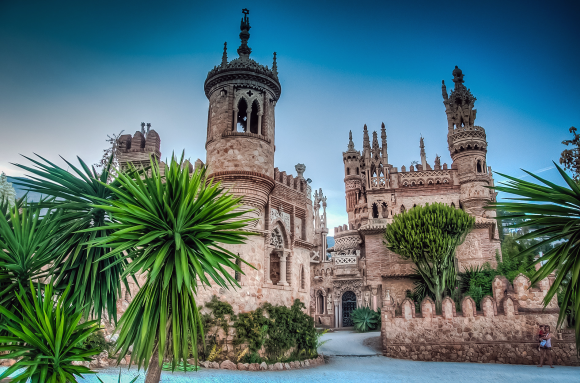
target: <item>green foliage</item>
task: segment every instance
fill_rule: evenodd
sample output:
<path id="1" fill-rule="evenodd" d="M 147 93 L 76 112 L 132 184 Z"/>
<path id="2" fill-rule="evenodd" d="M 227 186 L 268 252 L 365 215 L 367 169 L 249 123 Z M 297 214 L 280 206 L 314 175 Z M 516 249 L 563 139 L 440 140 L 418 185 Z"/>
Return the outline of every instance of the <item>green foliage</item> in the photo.
<path id="1" fill-rule="evenodd" d="M 156 349 L 159 365 L 167 354 L 171 356 L 174 370 L 180 362 L 186 365 L 189 352 L 193 350 L 196 361 L 198 333 L 203 334 L 202 320 L 195 301 L 198 283 L 209 286 L 211 281 L 221 287 L 238 286 L 237 282 L 226 269 L 242 272 L 235 262 L 239 257 L 220 245 L 243 244 L 250 233 L 242 230 L 249 221 L 239 219 L 245 212 L 241 207 L 240 200 L 206 178 L 206 168 L 197 169 L 191 176 L 186 166 L 173 158 L 165 168 L 165 176 L 161 175 L 158 163 L 152 161 L 149 174 L 134 178 L 122 173 L 116 179 L 120 187 L 115 184 L 105 186 L 115 193 L 116 199 L 102 201 L 103 205 L 92 205 L 96 209 L 101 209 L 111 214 L 114 223 L 107 223 L 108 236 L 91 242 L 92 246 L 112 247 L 112 251 L 101 259 L 120 256 L 116 263 L 132 259 L 121 277 L 142 273 L 146 275 L 146 280 L 119 322 L 120 330 L 116 348 L 119 360 L 129 353 L 129 347 L 135 347 L 130 359 L 139 366 L 144 365 L 146 369 Z M 83 231 L 90 234 L 101 229 L 96 228 Z"/>
<path id="2" fill-rule="evenodd" d="M 351 318 L 354 324 L 355 330 L 359 332 L 367 332 L 371 330 L 375 330 L 380 324 L 380 313 L 373 310 L 367 307 L 362 307 L 356 309 L 351 312 Z"/>
<path id="3" fill-rule="evenodd" d="M 83 311 L 66 303 L 69 288 L 59 297 L 55 296 L 51 284 L 47 285 L 44 291 L 34 289 L 34 285 L 30 282 L 30 292 L 21 287 L 17 298 L 20 304 L 15 315 L 5 307 L 0 306 L 0 314 L 7 317 L 8 322 L 1 327 L 12 335 L 0 337 L 0 352 L 8 350 L 7 354 L 0 355 L 0 359 L 17 359 L 16 363 L 0 375 L 0 380 L 21 369 L 16 376 L 12 378 L 12 382 L 26 382 L 29 378 L 31 383 L 62 383 L 77 382 L 77 378 L 86 373 L 93 373 L 86 367 L 73 365 L 72 362 L 78 361 L 82 362 L 91 360 L 91 356 L 98 354 L 98 350 L 84 350 L 77 346 L 93 333 L 99 330 L 98 321 L 88 321 L 80 324 Z"/>
<path id="4" fill-rule="evenodd" d="M 242 358 L 241 362 L 244 363 L 257 363 L 259 364 L 265 361 L 262 357 L 261 358 L 257 352 L 252 352 L 247 354 Z"/>
<path id="5" fill-rule="evenodd" d="M 245 313 L 241 313 L 237 316 L 237 320 L 234 324 L 236 331 L 236 338 L 234 344 L 238 345 L 247 342 L 249 347 L 250 353 L 257 353 L 263 346 L 265 342 L 270 322 L 269 319 L 264 316 L 264 310 L 261 308 L 257 308 L 256 310 Z"/>
<path id="6" fill-rule="evenodd" d="M 445 290 L 454 287 L 456 277 L 455 268 L 455 249 L 464 241 L 466 236 L 475 224 L 475 218 L 461 210 L 446 205 L 442 203 L 434 203 L 415 207 L 406 212 L 395 216 L 392 223 L 387 226 L 385 236 L 385 245 L 392 251 L 398 254 L 404 259 L 414 261 L 416 268 L 416 272 L 422 276 L 428 288 L 435 296 L 437 308 L 440 312 L 442 297 Z"/>
<path id="7" fill-rule="evenodd" d="M 13 313 L 19 305 L 18 300 L 19 286 L 26 286 L 30 281 L 38 282 L 49 276 L 48 266 L 59 257 L 58 248 L 59 213 L 48 213 L 42 218 L 40 209 L 35 206 L 24 205 L 20 212 L 16 206 L 9 211 L 7 215 L 0 214 L 0 304 Z M 0 316 L 0 324 L 4 323 L 5 317 Z"/>
<path id="8" fill-rule="evenodd" d="M 55 283 L 57 290 L 63 291 L 68 285 L 72 286 L 70 298 L 72 304 L 85 309 L 85 319 L 92 315 L 99 319 L 105 314 L 115 322 L 117 321 L 116 303 L 121 291 L 122 282 L 128 290 L 127 279 L 122 275 L 127 262 L 119 256 L 103 257 L 110 249 L 103 247 L 89 246 L 87 242 L 104 238 L 112 232 L 105 227 L 112 222 L 108 212 L 94 204 L 108 204 L 116 198 L 112 190 L 104 186 L 112 170 L 111 160 L 105 165 L 102 173 L 98 174 L 94 168 L 90 169 L 78 156 L 79 168 L 65 160 L 70 171 L 55 165 L 41 156 L 39 161 L 26 157 L 35 166 L 15 165 L 32 174 L 32 178 L 17 178 L 16 184 L 24 187 L 28 190 L 54 198 L 38 203 L 42 208 L 57 209 L 63 213 L 58 218 L 60 241 L 60 257 L 53 265 L 51 272 L 56 276 Z M 92 232 L 82 231 L 89 228 L 93 228 Z M 113 186 L 119 187 L 118 182 L 113 182 Z"/>
<path id="9" fill-rule="evenodd" d="M 229 326 L 228 321 L 225 316 L 228 315 L 233 319 L 234 313 L 233 308 L 229 303 L 221 301 L 214 295 L 210 301 L 206 303 L 206 307 L 212 311 L 213 317 L 213 324 L 220 327 L 224 330 L 225 334 L 228 334 Z"/>
<path id="10" fill-rule="evenodd" d="M 580 214 L 580 187 L 562 168 L 555 164 L 566 186 L 560 186 L 539 177 L 529 172 L 525 172 L 539 182 L 539 184 L 500 174 L 509 180 L 502 185 L 493 188 L 498 191 L 514 195 L 513 202 L 498 202 L 490 205 L 489 208 L 497 208 L 512 213 L 517 213 L 522 220 L 512 227 L 521 228 L 540 227 L 520 237 L 521 240 L 536 239 L 538 243 L 521 252 L 517 257 L 524 257 L 537 251 L 543 246 L 555 244 L 553 248 L 546 252 L 537 262 L 545 262 L 538 271 L 534 273 L 530 283 L 535 284 L 557 270 L 558 272 L 555 280 L 544 298 L 544 304 L 547 305 L 558 291 L 564 292 L 563 302 L 572 302 L 574 317 L 578 317 L 580 313 L 580 300 L 576 299 L 580 290 L 580 226 L 577 221 Z M 560 313 L 557 326 L 561 326 L 567 315 L 568 304 L 560 307 Z M 580 353 L 580 321 L 576 321 L 575 326 L 577 349 Z M 563 281 L 569 276 L 571 277 L 568 284 Z"/>
<path id="11" fill-rule="evenodd" d="M 114 344 L 106 341 L 103 331 L 96 331 L 88 336 L 85 340 L 78 344 L 77 347 L 81 348 L 85 350 L 98 350 L 100 353 L 104 351 L 111 351 L 114 345 Z"/>

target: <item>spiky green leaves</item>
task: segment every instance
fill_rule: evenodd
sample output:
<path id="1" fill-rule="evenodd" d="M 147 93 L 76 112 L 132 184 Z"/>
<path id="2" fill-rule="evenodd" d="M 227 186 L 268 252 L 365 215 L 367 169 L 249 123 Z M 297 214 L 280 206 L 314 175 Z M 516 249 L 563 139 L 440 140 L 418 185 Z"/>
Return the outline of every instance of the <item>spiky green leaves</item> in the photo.
<path id="1" fill-rule="evenodd" d="M 92 356 L 98 354 L 98 350 L 84 350 L 76 346 L 91 334 L 99 329 L 97 320 L 80 323 L 82 316 L 82 311 L 68 305 L 66 299 L 69 292 L 69 287 L 58 299 L 53 293 L 52 286 L 48 285 L 44 291 L 36 290 L 31 282 L 29 292 L 21 286 L 17 298 L 20 303 L 17 314 L 13 313 L 5 307 L 0 306 L 0 314 L 7 317 L 9 322 L 0 327 L 11 335 L 0 337 L 0 352 L 7 351 L 9 353 L 0 355 L 0 359 L 17 359 L 16 363 L 0 375 L 0 380 L 14 373 L 20 369 L 24 369 L 11 379 L 13 383 L 26 382 L 29 378 L 31 383 L 75 383 L 76 379 L 86 373 L 92 373 L 87 367 L 74 365 L 71 363 L 90 361 Z"/>
<path id="2" fill-rule="evenodd" d="M 59 219 L 60 250 L 61 258 L 53 264 L 52 272 L 56 277 L 54 282 L 57 289 L 61 291 L 71 284 L 72 289 L 69 299 L 76 307 L 85 307 L 85 318 L 91 314 L 99 318 L 105 314 L 116 323 L 117 318 L 116 303 L 121 291 L 121 283 L 127 284 L 127 280 L 122 275 L 127 262 L 118 257 L 101 259 L 103 255 L 109 251 L 105 248 L 87 246 L 86 243 L 109 235 L 105 226 L 111 220 L 105 210 L 92 206 L 96 204 L 108 204 L 115 197 L 113 192 L 105 186 L 111 171 L 111 160 L 104 168 L 102 173 L 98 174 L 94 168 L 90 169 L 79 157 L 80 169 L 66 161 L 70 172 L 39 156 L 41 162 L 27 157 L 35 166 L 15 165 L 33 174 L 31 178 L 20 178 L 14 183 L 41 195 L 54 197 L 49 201 L 41 201 L 40 206 L 61 211 Z M 81 231 L 89 228 L 102 228 L 89 233 Z"/>
<path id="3" fill-rule="evenodd" d="M 560 186 L 548 181 L 529 172 L 524 171 L 541 183 L 538 184 L 498 173 L 509 180 L 502 186 L 495 186 L 495 190 L 507 193 L 517 197 L 506 199 L 519 202 L 498 202 L 490 205 L 489 208 L 497 208 L 517 215 L 510 215 L 510 218 L 521 218 L 521 221 L 509 227 L 531 229 L 529 233 L 521 237 L 522 240 L 533 239 L 539 239 L 538 243 L 521 252 L 518 257 L 533 254 L 545 245 L 556 244 L 553 248 L 545 253 L 537 262 L 543 262 L 542 267 L 532 276 L 531 281 L 532 285 L 545 278 L 556 270 L 557 276 L 544 299 L 544 305 L 548 304 L 561 288 L 564 293 L 563 302 L 571 302 L 571 309 L 577 319 L 580 314 L 580 299 L 576 299 L 580 293 L 580 187 L 562 168 L 555 164 L 566 186 Z M 576 320 L 575 326 L 577 350 L 580 350 L 580 320 Z M 561 307 L 558 322 L 558 327 L 562 324 L 566 316 L 566 311 L 569 306 L 566 304 Z"/>
<path id="4" fill-rule="evenodd" d="M 117 177 L 120 187 L 108 186 L 118 197 L 110 202 L 112 206 L 102 205 L 94 207 L 108 211 L 116 221 L 106 226 L 110 233 L 108 237 L 91 242 L 93 246 L 107 246 L 114 249 L 104 258 L 121 255 L 132 260 L 122 276 L 146 273 L 146 282 L 129 306 L 119 323 L 121 330 L 117 344 L 121 357 L 125 356 L 130 346 L 134 346 L 133 360 L 139 365 L 147 365 L 152 354 L 157 346 L 160 362 L 166 352 L 171 355 L 175 366 L 179 362 L 187 363 L 188 340 L 194 345 L 193 350 L 197 350 L 197 331 L 203 331 L 195 302 L 195 295 L 199 283 L 209 285 L 211 281 L 225 288 L 238 285 L 230 270 L 242 272 L 235 262 L 239 257 L 223 247 L 223 244 L 243 244 L 250 233 L 242 231 L 248 220 L 239 219 L 246 212 L 240 209 L 240 200 L 206 178 L 206 169 L 200 169 L 190 175 L 188 169 L 174 159 L 164 168 L 165 177 L 161 173 L 158 164 L 152 163 L 150 175 L 135 179 L 122 174 Z M 97 229 L 90 229 L 85 232 L 91 232 Z"/>
<path id="5" fill-rule="evenodd" d="M 13 305 L 18 305 L 17 296 L 19 285 L 25 285 L 32 281 L 37 282 L 49 275 L 48 267 L 59 255 L 58 248 L 59 214 L 51 214 L 41 217 L 41 211 L 38 207 L 24 205 L 20 212 L 17 207 L 12 208 L 7 215 L 0 214 L 0 304 L 13 312 Z M 0 316 L 0 323 L 5 319 Z"/>
<path id="6" fill-rule="evenodd" d="M 367 307 L 363 307 L 355 309 L 351 313 L 351 318 L 353 322 L 355 330 L 359 332 L 367 332 L 375 329 L 379 326 L 380 322 L 380 313 L 374 311 Z"/>

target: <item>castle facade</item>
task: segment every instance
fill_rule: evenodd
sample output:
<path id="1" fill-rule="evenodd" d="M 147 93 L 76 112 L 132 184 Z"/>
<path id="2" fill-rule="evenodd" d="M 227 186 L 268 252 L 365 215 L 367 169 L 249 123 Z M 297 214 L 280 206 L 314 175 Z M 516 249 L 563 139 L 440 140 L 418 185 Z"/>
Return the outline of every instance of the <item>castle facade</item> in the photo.
<path id="1" fill-rule="evenodd" d="M 442 85 L 443 101 L 447 118 L 447 139 L 452 161 L 451 166 L 441 164 L 438 156 L 432 165 L 427 162 L 423 138 L 420 139 L 421 164 L 398 168 L 389 163 L 386 130 L 382 124 L 380 142 L 376 131 L 372 133 L 372 144 L 366 124 L 364 128 L 362 152 L 356 149 L 350 132 L 347 151 L 343 153 L 345 193 L 348 223 L 335 228 L 335 245 L 328 249 L 328 255 L 312 264 L 311 312 L 317 323 L 333 327 L 351 327 L 350 312 L 357 307 L 366 306 L 376 310 L 388 296 L 399 306 L 413 288 L 413 263 L 388 250 L 383 242 L 386 226 L 392 222 L 394 216 L 419 205 L 440 202 L 465 211 L 476 218 L 476 227 L 457 250 L 457 266 L 461 272 L 467 267 L 485 264 L 496 265 L 496 254 L 500 252 L 500 242 L 494 211 L 483 209 L 487 203 L 495 200 L 495 193 L 487 187 L 493 186 L 492 172 L 486 161 L 487 145 L 485 129 L 475 125 L 476 111 L 474 104 L 476 99 L 465 86 L 462 71 L 456 66 L 452 73 L 455 88 L 448 94 L 444 81 Z"/>

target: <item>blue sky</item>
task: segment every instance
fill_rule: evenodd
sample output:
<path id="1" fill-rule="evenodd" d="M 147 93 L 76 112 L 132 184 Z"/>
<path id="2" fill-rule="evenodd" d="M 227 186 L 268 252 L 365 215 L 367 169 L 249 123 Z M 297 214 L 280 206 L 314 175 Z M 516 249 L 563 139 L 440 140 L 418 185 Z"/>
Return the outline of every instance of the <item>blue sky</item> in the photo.
<path id="1" fill-rule="evenodd" d="M 79 155 L 90 164 L 99 161 L 107 134 L 136 131 L 142 121 L 151 123 L 161 136 L 163 157 L 184 150 L 187 158 L 206 160 L 204 149 L 208 103 L 202 88 L 208 71 L 220 62 L 224 40 L 228 42 L 230 60 L 236 57 L 241 9 L 250 8 L 252 58 L 271 67 L 273 51 L 277 52 L 282 94 L 276 110 L 276 166 L 291 173 L 298 162 L 307 164 L 306 175 L 328 195 L 329 226 L 333 227 L 346 222 L 342 157 L 348 142 L 348 133 L 351 129 L 357 150 L 362 148 L 362 125 L 378 131 L 382 122 L 386 123 L 390 162 L 398 167 L 419 159 L 419 137 L 424 135 L 428 160 L 431 164 L 438 153 L 444 162 L 451 163 L 446 142 L 447 125 L 440 89 L 443 78 L 450 87 L 453 67 L 457 64 L 465 74 L 466 85 L 477 98 L 477 123 L 486 129 L 489 146 L 487 159 L 494 171 L 522 176 L 521 168 L 537 172 L 551 180 L 559 179 L 551 161 L 557 161 L 571 125 L 580 128 L 579 2 L 492 2 L 434 2 L 424 1 L 390 2 L 312 1 L 308 2 L 236 1 L 205 2 L 179 1 L 22 1 L 0 0 L 0 170 L 12 176 L 22 175 L 10 162 L 26 161 L 18 155 L 37 153 L 57 162 L 59 154 L 70 160 Z"/>

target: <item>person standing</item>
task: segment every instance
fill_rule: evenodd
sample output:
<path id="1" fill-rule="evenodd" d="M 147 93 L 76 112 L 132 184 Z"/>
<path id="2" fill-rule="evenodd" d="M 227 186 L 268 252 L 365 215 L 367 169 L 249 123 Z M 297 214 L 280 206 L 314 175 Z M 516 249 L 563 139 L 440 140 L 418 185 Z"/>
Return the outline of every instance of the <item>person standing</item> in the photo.
<path id="1" fill-rule="evenodd" d="M 549 364 L 551 368 L 554 368 L 552 364 L 551 343 L 551 339 L 552 335 L 550 331 L 550 327 L 546 325 L 545 327 L 544 325 L 544 335 L 541 339 L 546 341 L 544 345 L 540 347 L 540 362 L 538 366 L 539 367 L 543 367 L 543 363 L 545 358 L 547 357 Z"/>

